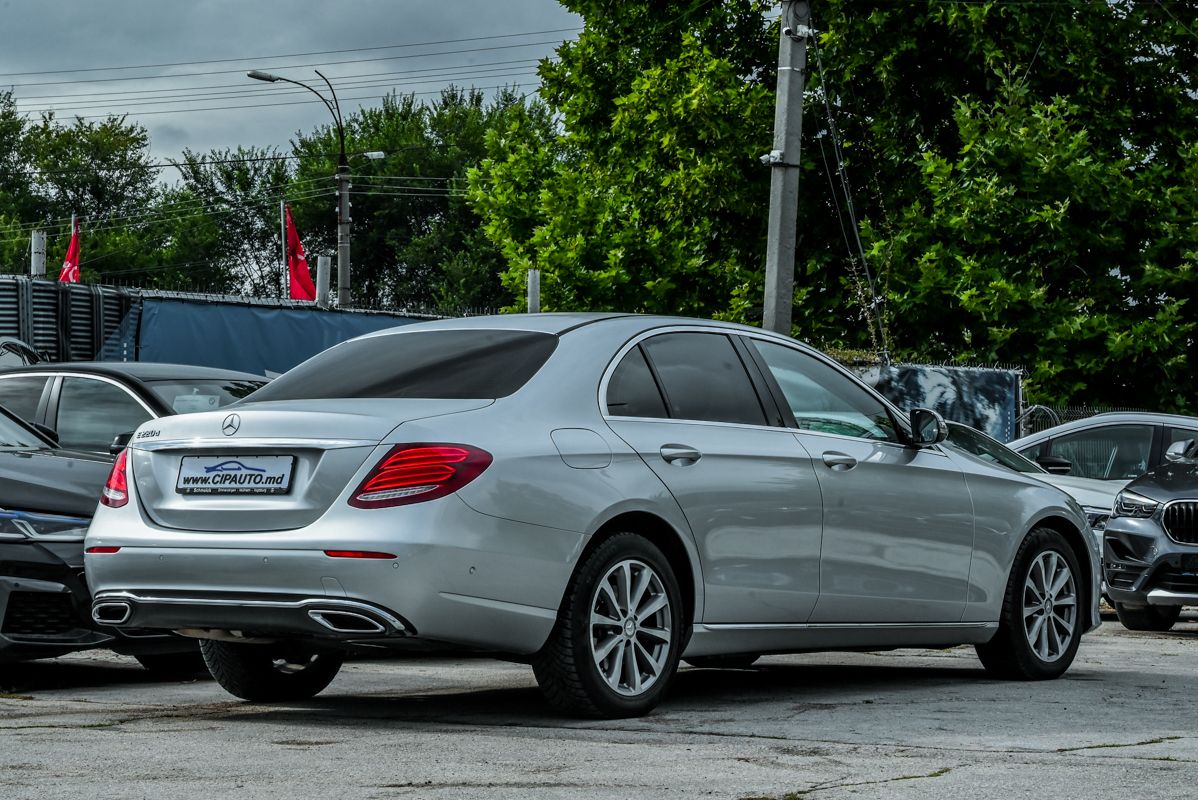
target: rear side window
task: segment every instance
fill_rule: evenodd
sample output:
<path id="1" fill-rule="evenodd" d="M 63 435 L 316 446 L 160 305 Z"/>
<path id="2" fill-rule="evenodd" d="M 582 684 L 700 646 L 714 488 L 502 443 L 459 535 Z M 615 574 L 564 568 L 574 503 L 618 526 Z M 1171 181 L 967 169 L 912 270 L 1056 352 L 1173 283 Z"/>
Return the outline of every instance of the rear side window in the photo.
<path id="1" fill-rule="evenodd" d="M 472 330 L 447 330 L 380 335 L 351 341 L 325 351 L 296 367 L 246 398 L 248 402 L 283 400 L 373 398 L 489 399 L 505 397 L 520 389 L 541 368 L 557 346 L 557 336 L 538 332 L 476 329 Z"/>
<path id="2" fill-rule="evenodd" d="M 115 436 L 133 431 L 152 416 L 128 391 L 109 383 L 94 379 L 68 376 L 64 378 L 59 398 L 57 425 L 59 443 L 63 448 L 104 452 L 108 450 Z"/>
<path id="3" fill-rule="evenodd" d="M 672 333 L 655 336 L 641 344 L 660 379 L 671 418 L 762 425 L 768 424 L 760 402 L 742 362 L 730 340 L 722 334 L 700 333 Z"/>
<path id="4" fill-rule="evenodd" d="M 19 417 L 31 421 L 36 420 L 36 416 L 38 405 L 48 378 L 44 376 L 15 376 L 0 380 L 0 404 Z"/>
<path id="5" fill-rule="evenodd" d="M 668 416 L 661 394 L 639 347 L 634 347 L 625 356 L 612 374 L 608 384 L 607 395 L 607 410 L 610 415 L 630 417 L 664 418 Z"/>

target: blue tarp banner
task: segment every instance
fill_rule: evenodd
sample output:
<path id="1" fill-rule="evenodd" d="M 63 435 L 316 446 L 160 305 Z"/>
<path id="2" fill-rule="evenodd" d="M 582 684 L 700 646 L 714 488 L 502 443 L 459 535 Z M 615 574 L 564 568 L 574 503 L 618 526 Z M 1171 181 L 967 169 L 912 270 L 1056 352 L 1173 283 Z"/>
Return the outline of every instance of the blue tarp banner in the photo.
<path id="1" fill-rule="evenodd" d="M 166 362 L 225 368 L 263 375 L 274 375 L 284 372 L 310 357 L 338 343 L 366 333 L 421 321 L 409 317 L 301 308 L 283 308 L 252 305 L 143 298 L 139 324 L 124 324 L 116 336 L 137 339 L 136 360 L 148 362 Z M 108 343 L 105 352 L 134 352 L 127 341 Z"/>

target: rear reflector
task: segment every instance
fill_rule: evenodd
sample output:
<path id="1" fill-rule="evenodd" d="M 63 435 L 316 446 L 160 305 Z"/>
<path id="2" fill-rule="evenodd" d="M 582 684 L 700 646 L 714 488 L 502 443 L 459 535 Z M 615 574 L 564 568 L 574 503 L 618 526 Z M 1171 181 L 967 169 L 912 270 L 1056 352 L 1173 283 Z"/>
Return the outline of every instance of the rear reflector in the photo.
<path id="1" fill-rule="evenodd" d="M 86 548 L 85 552 L 88 554 L 113 554 L 119 552 L 121 548 L 118 546 L 94 546 Z"/>
<path id="2" fill-rule="evenodd" d="M 127 466 L 127 459 L 128 449 L 124 449 L 119 454 L 114 462 L 107 481 L 101 493 L 100 503 L 105 506 L 116 508 L 123 507 L 128 501 Z"/>
<path id="3" fill-rule="evenodd" d="M 446 496 L 466 485 L 484 471 L 492 462 L 492 456 L 488 452 L 468 445 L 419 443 L 396 446 L 378 463 L 357 488 L 349 501 L 350 505 L 359 508 L 375 508 L 396 506 L 421 502 Z"/>
<path id="4" fill-rule="evenodd" d="M 325 556 L 336 558 L 377 559 L 397 559 L 396 555 L 384 552 L 370 551 L 346 550 L 324 550 Z"/>

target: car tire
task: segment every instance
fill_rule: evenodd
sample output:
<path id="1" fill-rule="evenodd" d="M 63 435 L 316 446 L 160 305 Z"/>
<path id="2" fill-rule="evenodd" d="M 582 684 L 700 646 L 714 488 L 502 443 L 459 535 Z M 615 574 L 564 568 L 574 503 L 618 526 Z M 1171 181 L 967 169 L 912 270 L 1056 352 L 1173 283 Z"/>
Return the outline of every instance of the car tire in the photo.
<path id="1" fill-rule="evenodd" d="M 205 663 L 215 680 L 229 693 L 244 700 L 255 702 L 275 702 L 305 700 L 315 696 L 329 685 L 341 667 L 344 657 L 341 653 L 316 650 L 296 644 L 268 645 L 234 643 L 214 640 L 202 640 L 200 644 Z"/>
<path id="2" fill-rule="evenodd" d="M 198 647 L 185 652 L 140 654 L 135 657 L 142 667 L 156 676 L 167 679 L 184 679 L 199 676 L 208 676 L 208 669 L 204 659 Z"/>
<path id="3" fill-rule="evenodd" d="M 1057 678 L 1067 670 L 1075 658 L 1086 621 L 1082 576 L 1076 556 L 1062 534 L 1048 527 L 1036 527 L 1022 542 L 1015 558 L 1005 591 L 998 631 L 988 643 L 975 645 L 977 654 L 987 672 L 996 677 L 1014 680 L 1041 680 Z"/>
<path id="4" fill-rule="evenodd" d="M 685 663 L 693 667 L 709 669 L 747 669 L 753 666 L 761 656 L 757 654 L 741 654 L 739 655 L 724 655 L 698 656 L 684 659 Z"/>
<path id="5" fill-rule="evenodd" d="M 1115 611 L 1120 622 L 1125 628 L 1135 631 L 1142 631 L 1165 632 L 1171 630 L 1178 620 L 1182 610 L 1182 606 L 1152 606 L 1134 607 L 1119 603 L 1115 603 Z"/>
<path id="6" fill-rule="evenodd" d="M 659 702 L 677 671 L 685 628 L 689 626 L 675 574 L 661 550 L 642 536 L 632 533 L 619 533 L 602 542 L 581 562 L 568 588 L 549 640 L 533 660 L 534 673 L 547 700 L 558 708 L 575 715 L 602 718 L 620 718 L 644 715 Z"/>

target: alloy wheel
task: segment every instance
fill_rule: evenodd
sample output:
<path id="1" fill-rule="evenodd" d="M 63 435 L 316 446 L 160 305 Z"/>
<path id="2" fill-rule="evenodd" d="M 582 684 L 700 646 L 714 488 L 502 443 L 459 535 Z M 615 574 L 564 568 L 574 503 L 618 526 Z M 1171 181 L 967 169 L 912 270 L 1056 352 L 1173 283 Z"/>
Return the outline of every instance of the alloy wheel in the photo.
<path id="1" fill-rule="evenodd" d="M 1023 616 L 1025 633 L 1033 651 L 1043 662 L 1055 662 L 1065 654 L 1074 636 L 1077 625 L 1077 593 L 1075 581 L 1067 560 L 1054 550 L 1045 550 L 1036 557 L 1029 570 L 1023 590 Z"/>
<path id="2" fill-rule="evenodd" d="M 635 697 L 649 690 L 662 675 L 669 660 L 672 637 L 672 612 L 668 594 L 661 578 L 651 566 L 638 559 L 625 559 L 612 566 L 598 583 L 592 597 L 589 629 L 591 654 L 601 677 L 611 689 L 623 696 Z"/>

